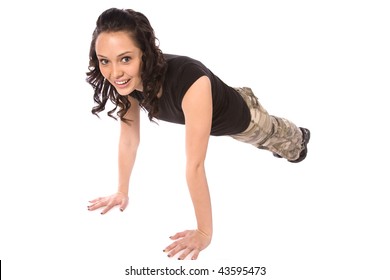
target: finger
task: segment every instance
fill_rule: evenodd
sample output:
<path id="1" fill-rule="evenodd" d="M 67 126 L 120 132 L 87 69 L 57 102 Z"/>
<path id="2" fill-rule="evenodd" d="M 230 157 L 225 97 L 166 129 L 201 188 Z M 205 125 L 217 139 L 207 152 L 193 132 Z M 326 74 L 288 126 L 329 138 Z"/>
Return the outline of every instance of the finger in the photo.
<path id="1" fill-rule="evenodd" d="M 165 252 L 169 254 L 178 244 L 178 241 L 176 241 L 172 243 L 163 250 L 163 252 Z"/>
<path id="2" fill-rule="evenodd" d="M 189 248 L 186 248 L 178 258 L 178 260 L 184 260 L 193 250 Z"/>
<path id="3" fill-rule="evenodd" d="M 192 255 L 191 260 L 196 260 L 198 258 L 200 251 L 198 249 L 194 249 L 193 252 L 193 257 Z"/>
<path id="4" fill-rule="evenodd" d="M 90 203 L 94 203 L 99 202 L 102 198 L 103 197 L 99 197 L 95 199 L 89 201 Z"/>
<path id="5" fill-rule="evenodd" d="M 114 207 L 115 204 L 109 203 L 103 210 L 101 213 L 103 216 L 105 214 Z"/>
<path id="6" fill-rule="evenodd" d="M 127 198 L 123 200 L 120 206 L 120 211 L 124 211 L 126 208 L 128 204 L 128 199 Z"/>
<path id="7" fill-rule="evenodd" d="M 169 238 L 175 240 L 177 239 L 185 237 L 188 232 L 188 230 L 185 231 L 177 233 L 174 235 Z"/>
<path id="8" fill-rule="evenodd" d="M 186 247 L 184 245 L 180 244 L 179 244 L 168 253 L 168 257 L 173 257 L 175 256 L 182 251 L 186 249 Z"/>
<path id="9" fill-rule="evenodd" d="M 96 203 L 89 206 L 88 205 L 88 210 L 92 211 L 100 208 L 105 206 L 107 204 L 103 201 L 100 201 Z"/>

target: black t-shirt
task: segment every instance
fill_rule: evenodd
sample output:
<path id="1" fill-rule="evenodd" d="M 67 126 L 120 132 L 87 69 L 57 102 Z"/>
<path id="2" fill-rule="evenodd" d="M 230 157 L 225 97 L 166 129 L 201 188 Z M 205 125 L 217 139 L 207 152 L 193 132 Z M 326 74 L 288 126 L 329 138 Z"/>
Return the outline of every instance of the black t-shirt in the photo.
<path id="1" fill-rule="evenodd" d="M 156 118 L 165 121 L 181 124 L 185 124 L 185 119 L 181 104 L 185 94 L 192 84 L 198 79 L 203 76 L 207 76 L 211 82 L 212 91 L 213 109 L 212 126 L 210 134 L 216 136 L 237 134 L 244 131 L 248 127 L 251 118 L 249 108 L 243 99 L 237 91 L 231 87 L 227 85 L 200 62 L 191 58 L 184 56 L 165 54 L 165 58 L 168 64 L 167 72 L 165 78 L 162 95 L 159 101 L 159 112 Z"/>

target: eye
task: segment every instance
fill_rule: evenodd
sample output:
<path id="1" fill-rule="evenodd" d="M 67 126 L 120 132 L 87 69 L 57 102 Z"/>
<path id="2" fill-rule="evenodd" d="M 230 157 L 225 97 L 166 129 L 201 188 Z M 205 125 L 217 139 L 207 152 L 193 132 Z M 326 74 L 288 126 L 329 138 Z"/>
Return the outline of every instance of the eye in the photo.
<path id="1" fill-rule="evenodd" d="M 123 57 L 122 60 L 122 62 L 127 63 L 131 61 L 131 57 L 125 56 L 127 57 Z"/>
<path id="2" fill-rule="evenodd" d="M 101 59 L 99 60 L 100 64 L 104 65 L 108 64 L 108 60 L 106 59 Z"/>

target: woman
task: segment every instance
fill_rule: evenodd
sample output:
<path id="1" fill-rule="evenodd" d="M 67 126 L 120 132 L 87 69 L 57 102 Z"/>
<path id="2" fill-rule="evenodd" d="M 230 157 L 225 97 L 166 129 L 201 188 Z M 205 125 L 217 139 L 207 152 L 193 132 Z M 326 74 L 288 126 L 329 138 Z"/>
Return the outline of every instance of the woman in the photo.
<path id="1" fill-rule="evenodd" d="M 141 13 L 131 10 L 122 10 L 113 8 L 103 12 L 98 18 L 91 43 L 89 69 L 87 80 L 94 88 L 94 99 L 97 104 L 92 110 L 93 115 L 103 111 L 108 100 L 112 101 L 116 107 L 107 113 L 113 118 L 115 111 L 121 122 L 118 166 L 119 170 L 118 191 L 112 195 L 92 200 L 87 209 L 92 210 L 103 208 L 102 215 L 117 205 L 122 212 L 127 207 L 129 183 L 140 139 L 140 108 L 147 110 L 150 121 L 157 119 L 186 125 L 186 178 L 197 221 L 197 229 L 178 232 L 170 238 L 174 241 L 163 250 L 171 257 L 179 253 L 179 260 L 190 256 L 196 260 L 200 252 L 210 244 L 213 232 L 211 204 L 204 164 L 210 135 L 229 135 L 236 139 L 270 151 L 276 156 L 285 158 L 291 162 L 300 162 L 306 157 L 310 131 L 304 128 L 299 128 L 288 120 L 269 115 L 262 107 L 249 88 L 230 88 L 200 62 L 188 57 L 182 56 L 163 54 L 157 45 L 154 31 L 146 17 Z"/>

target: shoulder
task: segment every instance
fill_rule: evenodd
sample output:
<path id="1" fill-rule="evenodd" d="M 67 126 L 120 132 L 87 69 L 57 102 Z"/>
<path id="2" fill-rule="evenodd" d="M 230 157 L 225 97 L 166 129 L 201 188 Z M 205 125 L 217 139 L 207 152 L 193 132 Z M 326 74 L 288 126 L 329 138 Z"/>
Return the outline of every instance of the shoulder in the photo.
<path id="1" fill-rule="evenodd" d="M 168 65 L 168 67 L 171 66 L 187 66 L 187 67 L 192 65 L 193 66 L 198 66 L 198 67 L 207 69 L 207 67 L 200 61 L 191 57 L 183 55 L 168 54 L 164 54 L 164 57 Z"/>
<path id="2" fill-rule="evenodd" d="M 204 75 L 209 76 L 211 72 L 203 63 L 198 60 L 188 56 L 181 55 L 167 54 L 163 54 L 167 62 L 168 67 L 167 72 L 168 72 L 168 76 L 172 76 L 176 78 L 181 78 L 195 76 L 195 78 L 199 78 L 199 77 Z"/>
<path id="3" fill-rule="evenodd" d="M 192 62 L 190 61 L 199 62 L 195 59 L 185 55 L 171 54 L 164 54 L 164 57 L 167 62 Z"/>

